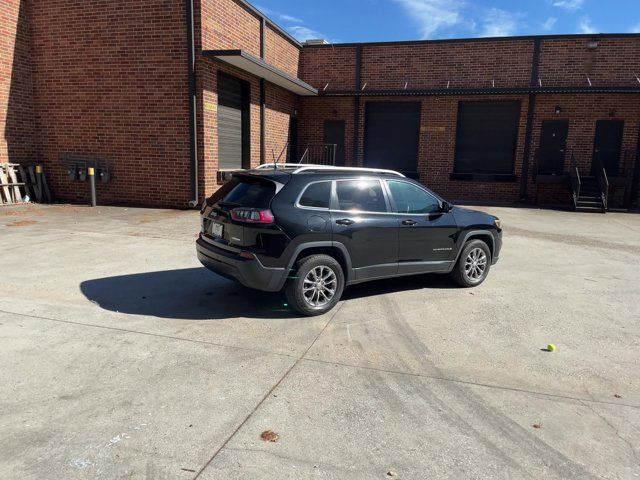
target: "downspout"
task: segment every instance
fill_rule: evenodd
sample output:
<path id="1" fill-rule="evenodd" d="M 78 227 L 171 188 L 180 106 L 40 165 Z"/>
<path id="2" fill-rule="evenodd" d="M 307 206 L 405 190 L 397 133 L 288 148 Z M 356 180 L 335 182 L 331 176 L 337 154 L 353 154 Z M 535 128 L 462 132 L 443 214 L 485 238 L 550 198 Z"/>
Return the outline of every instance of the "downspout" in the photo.
<path id="1" fill-rule="evenodd" d="M 358 156 L 360 137 L 359 139 L 360 119 L 360 96 L 356 95 L 354 98 L 354 116 L 353 121 L 354 125 L 352 155 L 352 166 L 358 166 Z M 362 46 L 360 45 L 356 47 L 355 72 L 355 91 L 359 91 L 361 88 L 361 73 L 362 51 Z"/>
<path id="2" fill-rule="evenodd" d="M 520 201 L 525 202 L 528 200 L 527 192 L 529 171 L 533 125 L 535 113 L 537 96 L 535 92 L 529 94 L 527 116 L 525 131 L 525 139 L 524 143 L 522 169 L 520 181 Z M 540 38 L 535 38 L 533 50 L 531 71 L 530 86 L 535 88 L 538 77 L 540 53 Z"/>
<path id="3" fill-rule="evenodd" d="M 187 21 L 188 63 L 189 101 L 190 162 L 191 174 L 191 193 L 192 199 L 188 204 L 190 208 L 196 208 L 199 204 L 198 167 L 197 144 L 197 103 L 196 80 L 195 43 L 194 18 L 194 0 L 186 0 Z"/>
<path id="4" fill-rule="evenodd" d="M 264 164 L 266 161 L 266 134 L 265 130 L 266 122 L 266 103 L 265 82 L 264 78 L 260 78 L 260 164 Z M 263 16 L 261 20 L 260 31 L 260 56 L 263 61 L 266 57 L 266 29 L 267 27 L 266 20 Z"/>

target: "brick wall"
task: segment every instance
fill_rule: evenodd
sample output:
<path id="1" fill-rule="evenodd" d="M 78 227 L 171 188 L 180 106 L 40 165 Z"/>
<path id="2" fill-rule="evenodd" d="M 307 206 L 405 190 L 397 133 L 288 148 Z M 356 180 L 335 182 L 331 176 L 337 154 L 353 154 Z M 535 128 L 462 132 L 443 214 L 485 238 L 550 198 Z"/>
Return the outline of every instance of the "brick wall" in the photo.
<path id="1" fill-rule="evenodd" d="M 418 163 L 420 180 L 451 199 L 508 203 L 520 200 L 520 178 L 522 173 L 528 102 L 528 95 L 436 96 L 377 96 L 360 97 L 359 141 L 354 151 L 353 141 L 354 97 L 344 96 L 301 100 L 300 137 L 311 143 L 322 142 L 322 127 L 325 120 L 338 119 L 345 120 L 347 129 L 345 151 L 346 160 L 360 166 L 363 162 L 365 111 L 368 101 L 420 101 L 422 105 L 420 144 Z M 434 88 L 445 88 L 448 81 L 450 88 L 488 88 L 495 82 L 495 87 L 525 87 L 530 84 L 535 41 L 530 38 L 516 39 L 362 45 L 360 88 L 366 83 L 366 90 L 405 89 Z M 521 112 L 514 170 L 517 180 L 510 182 L 491 182 L 450 180 L 454 162 L 458 102 L 462 100 L 510 100 L 521 101 Z M 591 37 L 541 38 L 539 74 L 544 86 L 585 86 L 587 72 L 595 86 L 638 86 L 632 71 L 640 71 L 640 37 L 631 37 L 598 37 L 598 47 L 594 50 L 586 49 Z M 561 95 L 539 94 L 532 128 L 530 166 L 539 141 L 541 120 L 558 118 L 554 111 L 557 104 L 562 110 L 560 117 L 570 119 L 568 144 L 574 147 L 581 169 L 590 169 L 596 120 L 613 118 L 625 120 L 623 150 L 636 151 L 640 116 L 640 94 L 583 94 Z M 356 75 L 356 45 L 306 47 L 302 50 L 300 70 L 302 78 L 321 89 L 329 82 L 328 90 L 353 91 Z M 538 192 L 529 167 L 527 193 L 531 202 L 538 196 L 543 200 L 547 190 L 554 203 L 562 195 L 570 199 L 570 191 L 566 185 L 547 186 Z"/>
<path id="2" fill-rule="evenodd" d="M 535 166 L 534 157 L 535 151 L 540 145 L 541 123 L 545 120 L 563 119 L 570 121 L 567 139 L 567 153 L 573 152 L 578 167 L 582 175 L 590 175 L 597 120 L 624 120 L 622 152 L 627 154 L 627 165 L 620 165 L 622 169 L 632 168 L 635 160 L 640 124 L 640 95 L 618 94 L 597 94 L 565 95 L 540 95 L 537 100 L 532 132 L 532 145 L 530 161 L 531 168 L 529 172 L 528 194 L 530 198 L 538 198 L 540 203 L 557 204 L 558 186 L 552 187 L 546 186 L 537 192 L 535 183 L 532 178 L 532 171 Z M 618 188 L 618 193 L 612 191 L 613 205 L 620 206 L 622 189 Z M 570 158 L 566 158 L 565 171 L 569 166 Z M 560 107 L 561 113 L 555 114 L 556 107 Z M 548 190 L 553 192 L 547 195 Z M 563 191 L 568 192 L 568 187 Z"/>
<path id="3" fill-rule="evenodd" d="M 311 48 L 306 47 L 302 49 L 300 60 L 300 78 L 317 89 L 322 90 L 328 85 L 327 90 L 336 90 L 353 89 L 355 85 L 356 51 L 356 47 L 351 47 L 327 46 L 329 47 Z"/>
<path id="4" fill-rule="evenodd" d="M 635 73 L 640 73 L 640 38 L 623 38 L 599 37 L 589 38 L 571 38 L 547 39 L 541 42 L 539 76 L 544 86 L 588 86 L 587 75 L 594 86 L 637 86 L 638 82 L 635 77 Z M 588 43 L 593 41 L 598 44 L 597 48 L 591 50 L 587 48 Z"/>
<path id="5" fill-rule="evenodd" d="M 243 3 L 237 0 L 200 0 L 201 4 L 202 38 L 202 50 L 229 49 L 242 49 L 256 57 L 260 57 L 260 27 L 261 21 L 259 17 L 248 9 Z"/>
<path id="6" fill-rule="evenodd" d="M 29 14 L 32 33 L 32 55 L 37 129 L 41 155 L 53 191 L 58 199 L 87 202 L 89 186 L 85 183 L 69 182 L 59 159 L 67 154 L 99 156 L 113 162 L 113 182 L 97 185 L 101 203 L 123 203 L 162 206 L 185 206 L 190 198 L 189 177 L 188 92 L 185 13 L 183 1 L 136 0 L 134 8 L 129 0 L 111 0 L 107 2 L 87 2 L 83 0 L 66 0 L 54 2 L 31 2 Z"/>
<path id="7" fill-rule="evenodd" d="M 449 82 L 451 88 L 460 87 L 489 88 L 494 80 L 496 87 L 528 86 L 530 79 L 530 65 L 533 49 L 533 41 L 521 41 L 490 40 L 486 41 L 431 43 L 379 46 L 367 46 L 363 48 L 362 59 L 362 83 L 367 83 L 367 89 L 403 89 L 406 83 L 408 88 L 445 88 Z"/>
<path id="8" fill-rule="evenodd" d="M 300 48 L 267 24 L 266 36 L 265 61 L 270 64 L 280 69 L 293 76 L 298 76 Z"/>
<path id="9" fill-rule="evenodd" d="M 17 0 L 3 0 L 0 4 L 0 162 L 26 162 L 33 161 L 36 155 L 35 132 L 33 113 L 31 68 L 30 57 L 30 35 L 25 1 Z"/>
<path id="10" fill-rule="evenodd" d="M 266 161 L 271 162 L 274 158 L 278 158 L 289 141 L 289 134 L 290 122 L 298 103 L 296 95 L 277 86 L 267 83 L 266 86 L 266 110 L 265 114 L 266 152 Z M 286 155 L 282 155 L 280 162 L 287 160 Z"/>
<path id="11" fill-rule="evenodd" d="M 199 99 L 198 104 L 200 182 L 202 195 L 209 195 L 221 185 L 218 180 L 217 87 L 217 72 L 221 71 L 248 82 L 250 93 L 249 121 L 250 125 L 250 159 L 252 167 L 260 164 L 260 82 L 258 78 L 222 62 L 200 59 L 197 67 Z M 201 23 L 202 49 L 242 49 L 256 57 L 260 57 L 260 18 L 239 0 L 201 0 L 202 9 L 197 23 Z M 269 162 L 278 157 L 288 141 L 290 120 L 298 103 L 298 96 L 266 81 L 265 86 L 265 160 Z M 293 76 L 298 76 L 299 47 L 268 24 L 265 33 L 265 61 Z"/>

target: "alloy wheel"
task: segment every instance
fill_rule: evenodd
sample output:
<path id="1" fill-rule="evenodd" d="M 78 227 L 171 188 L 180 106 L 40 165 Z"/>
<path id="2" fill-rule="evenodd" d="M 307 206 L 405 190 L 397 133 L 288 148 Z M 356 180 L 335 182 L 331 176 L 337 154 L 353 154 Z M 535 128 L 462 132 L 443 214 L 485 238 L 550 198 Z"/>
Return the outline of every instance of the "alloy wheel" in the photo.
<path id="1" fill-rule="evenodd" d="M 466 257 L 464 269 L 465 275 L 470 281 L 475 283 L 480 281 L 485 274 L 487 265 L 487 256 L 483 249 L 479 248 L 473 248 Z"/>
<path id="2" fill-rule="evenodd" d="M 336 274 L 330 267 L 321 265 L 311 269 L 306 276 L 303 282 L 303 295 L 306 303 L 313 308 L 317 308 L 322 307 L 331 301 L 335 295 L 337 284 Z"/>

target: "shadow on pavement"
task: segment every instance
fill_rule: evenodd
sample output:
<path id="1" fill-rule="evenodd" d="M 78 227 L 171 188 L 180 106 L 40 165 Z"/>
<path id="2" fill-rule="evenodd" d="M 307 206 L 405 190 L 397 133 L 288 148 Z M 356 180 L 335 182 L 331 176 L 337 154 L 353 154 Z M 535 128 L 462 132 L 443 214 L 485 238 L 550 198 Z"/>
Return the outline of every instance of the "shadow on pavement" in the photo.
<path id="1" fill-rule="evenodd" d="M 427 289 L 455 289 L 460 288 L 451 280 L 446 275 L 436 274 L 424 274 L 379 280 L 354 285 L 346 289 L 343 295 L 343 300 L 347 300 L 387 294 L 404 291 Z"/>
<path id="2" fill-rule="evenodd" d="M 296 313 L 284 305 L 286 301 L 283 294 L 264 292 L 249 289 L 212 273 L 203 267 L 141 273 L 88 280 L 81 283 L 80 288 L 86 298 L 107 310 L 123 313 L 175 319 L 196 320 L 224 319 L 237 317 L 268 318 L 296 317 Z"/>
<path id="3" fill-rule="evenodd" d="M 88 280 L 81 283 L 79 287 L 87 299 L 105 309 L 122 313 L 175 319 L 196 320 L 223 319 L 236 317 L 259 318 L 276 318 L 299 317 L 297 313 L 288 307 L 283 294 L 252 290 L 218 276 L 201 267 L 184 269 L 141 273 Z M 392 293 L 399 291 L 422 289 L 455 288 L 452 282 L 442 275 L 422 275 L 418 276 L 383 280 L 352 286 L 345 291 L 343 299 L 347 300 Z"/>

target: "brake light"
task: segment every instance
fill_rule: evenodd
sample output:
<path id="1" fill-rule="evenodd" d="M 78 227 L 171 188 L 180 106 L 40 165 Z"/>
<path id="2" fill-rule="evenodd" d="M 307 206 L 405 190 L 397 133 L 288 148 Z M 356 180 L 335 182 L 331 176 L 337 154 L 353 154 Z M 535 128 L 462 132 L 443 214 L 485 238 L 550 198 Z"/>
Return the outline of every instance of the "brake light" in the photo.
<path id="1" fill-rule="evenodd" d="M 231 216 L 233 220 L 249 223 L 271 224 L 274 223 L 274 217 L 271 211 L 267 209 L 266 210 L 247 208 L 236 208 L 231 211 Z"/>

